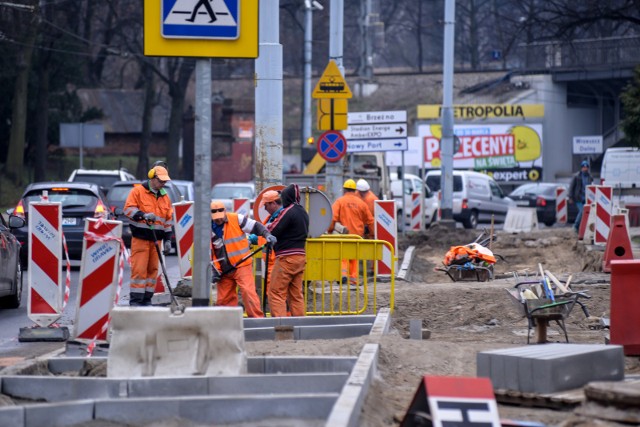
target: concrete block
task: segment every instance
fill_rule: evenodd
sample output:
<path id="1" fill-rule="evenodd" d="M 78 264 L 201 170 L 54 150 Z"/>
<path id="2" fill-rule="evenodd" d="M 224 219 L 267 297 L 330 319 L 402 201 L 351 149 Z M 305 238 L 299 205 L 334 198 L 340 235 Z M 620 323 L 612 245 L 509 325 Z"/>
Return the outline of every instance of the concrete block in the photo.
<path id="1" fill-rule="evenodd" d="M 55 374 L 59 374 L 65 372 L 80 372 L 85 365 L 85 363 L 88 359 L 85 357 L 57 357 L 48 359 L 48 368 L 51 373 Z M 105 357 L 92 357 L 91 360 L 94 361 L 105 361 L 106 363 L 107 358 Z"/>
<path id="2" fill-rule="evenodd" d="M 275 333 L 274 326 L 270 326 L 268 327 L 253 327 L 249 329 L 245 327 L 244 331 L 245 341 L 252 341 L 271 340 L 275 340 Z"/>
<path id="3" fill-rule="evenodd" d="M 306 326 L 298 326 L 295 330 L 295 338 L 300 340 L 321 339 L 336 339 L 357 337 L 369 334 L 373 325 L 370 323 L 368 324 L 352 324 L 330 325 Z"/>
<path id="4" fill-rule="evenodd" d="M 95 401 L 95 418 L 110 421 L 123 423 L 129 425 L 135 425 L 138 423 L 148 423 L 161 420 L 174 419 L 180 416 L 179 409 L 180 405 L 178 401 L 184 398 L 176 397 L 169 398 L 165 397 L 152 397 L 146 398 L 112 399 Z M 193 399 L 197 397 L 190 396 L 183 399 Z"/>
<path id="5" fill-rule="evenodd" d="M 372 315 L 355 315 L 351 316 L 343 315 L 341 316 L 316 316 L 294 317 L 283 317 L 280 324 L 284 325 L 305 326 L 337 325 L 348 324 L 359 324 L 361 323 L 370 324 L 374 322 L 376 316 Z"/>
<path id="6" fill-rule="evenodd" d="M 252 394 L 263 395 L 267 394 L 316 393 L 339 393 L 349 377 L 347 373 L 323 373 L 319 374 L 274 374 L 248 375 L 229 377 L 213 377 L 208 379 L 209 387 L 209 395 L 232 395 L 239 394 L 248 395 Z"/>
<path id="7" fill-rule="evenodd" d="M 581 387 L 591 381 L 616 381 L 624 379 L 624 355 L 621 346 L 588 345 L 578 344 L 562 344 L 558 343 L 497 350 L 479 353 L 477 357 L 477 370 L 478 376 L 489 376 L 495 388 L 503 388 L 517 390 L 522 392 L 545 393 L 552 393 Z"/>
<path id="8" fill-rule="evenodd" d="M 10 376 L 3 379 L 2 392 L 13 397 L 32 400 L 43 400 L 49 402 L 60 402 L 73 400 L 118 397 L 120 390 L 122 381 L 95 377 L 58 377 L 36 376 Z M 126 380 L 124 384 L 126 388 Z"/>
<path id="9" fill-rule="evenodd" d="M 68 340 L 70 335 L 67 327 L 23 327 L 19 329 L 18 342 L 62 342 Z"/>
<path id="10" fill-rule="evenodd" d="M 128 379 L 128 397 L 132 398 L 137 397 L 166 396 L 183 396 L 204 395 L 208 395 L 208 378 L 204 377 L 177 377 L 173 378 Z"/>
<path id="11" fill-rule="evenodd" d="M 20 406 L 5 406 L 0 408 L 0 426 L 24 427 L 25 423 L 25 418 L 24 407 Z"/>
<path id="12" fill-rule="evenodd" d="M 410 319 L 409 322 L 410 339 L 417 340 L 421 340 L 422 338 L 422 334 L 423 320 L 421 319 Z"/>
<path id="13" fill-rule="evenodd" d="M 40 427 L 44 426 L 51 427 L 60 427 L 84 423 L 93 420 L 94 408 L 94 400 L 77 400 L 72 402 L 39 404 L 24 406 L 25 416 L 25 427 Z"/>
<path id="14" fill-rule="evenodd" d="M 264 373 L 302 373 L 335 372 L 351 372 L 352 369 L 357 359 L 352 357 L 315 357 L 311 356 L 307 357 L 282 357 L 274 356 L 265 358 L 264 365 Z"/>
<path id="15" fill-rule="evenodd" d="M 369 335 L 374 338 L 378 338 L 385 334 L 389 332 L 391 321 L 390 308 L 384 308 L 379 310 L 378 314 L 375 318 L 374 322 Z"/>

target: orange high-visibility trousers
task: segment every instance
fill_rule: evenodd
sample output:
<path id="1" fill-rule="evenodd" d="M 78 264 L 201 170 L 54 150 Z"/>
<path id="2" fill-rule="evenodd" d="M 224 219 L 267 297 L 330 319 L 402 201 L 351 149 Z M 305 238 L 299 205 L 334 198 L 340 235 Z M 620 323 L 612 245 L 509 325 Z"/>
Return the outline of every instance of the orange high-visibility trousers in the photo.
<path id="1" fill-rule="evenodd" d="M 287 316 L 287 301 L 288 299 L 290 311 L 292 316 L 305 316 L 306 311 L 302 287 L 302 281 L 306 264 L 306 256 L 301 254 L 296 255 L 292 255 L 277 257 L 275 263 L 267 294 L 269 299 L 269 305 L 272 317 L 283 317 Z"/>
<path id="2" fill-rule="evenodd" d="M 131 263 L 131 272 L 130 293 L 132 302 L 142 302 L 144 299 L 150 303 L 150 299 L 154 292 L 158 273 L 158 257 L 155 242 L 132 237 L 131 246 L 131 253 L 130 257 Z M 144 297 L 146 292 L 147 298 Z"/>
<path id="3" fill-rule="evenodd" d="M 255 282 L 251 265 L 247 265 L 238 268 L 228 273 L 223 275 L 217 284 L 217 300 L 216 305 L 221 306 L 238 306 L 238 297 L 236 289 L 236 284 L 240 289 L 246 312 L 249 317 L 265 317 L 261 307 L 261 302 L 256 293 Z"/>
<path id="4" fill-rule="evenodd" d="M 358 285 L 358 275 L 359 269 L 358 264 L 358 260 L 342 260 L 341 263 L 342 277 L 349 277 L 349 283 L 353 285 Z"/>

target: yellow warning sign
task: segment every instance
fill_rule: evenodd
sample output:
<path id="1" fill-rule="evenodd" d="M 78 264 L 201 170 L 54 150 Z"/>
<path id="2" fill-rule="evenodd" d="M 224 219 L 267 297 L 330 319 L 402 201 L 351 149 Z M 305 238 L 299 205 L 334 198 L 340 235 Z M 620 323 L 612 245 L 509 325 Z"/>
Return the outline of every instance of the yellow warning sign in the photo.
<path id="1" fill-rule="evenodd" d="M 352 93 L 346 82 L 335 61 L 331 59 L 323 73 L 314 90 L 311 96 L 315 99 L 348 99 L 352 98 Z"/>

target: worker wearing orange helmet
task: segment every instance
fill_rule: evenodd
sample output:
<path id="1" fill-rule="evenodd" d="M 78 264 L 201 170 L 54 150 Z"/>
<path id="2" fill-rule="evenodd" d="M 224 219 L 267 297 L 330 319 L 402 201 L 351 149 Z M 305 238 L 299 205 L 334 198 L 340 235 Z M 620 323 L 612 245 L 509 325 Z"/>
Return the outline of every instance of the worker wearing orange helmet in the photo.
<path id="1" fill-rule="evenodd" d="M 127 198 L 124 208 L 125 215 L 131 219 L 130 226 L 132 235 L 131 244 L 131 258 L 130 306 L 149 306 L 154 293 L 158 272 L 158 256 L 155 239 L 161 240 L 170 238 L 173 212 L 171 201 L 166 191 L 163 187 L 170 179 L 167 169 L 162 166 L 154 166 L 148 173 L 148 181 L 133 187 Z"/>
<path id="2" fill-rule="evenodd" d="M 364 179 L 359 179 L 356 184 L 356 188 L 359 196 L 367 205 L 372 215 L 374 215 L 374 211 L 375 201 L 380 199 L 370 190 L 370 186 L 368 182 Z"/>
<path id="3" fill-rule="evenodd" d="M 251 266 L 251 259 L 241 260 L 250 254 L 249 243 L 246 233 L 251 233 L 264 237 L 269 245 L 273 245 L 278 241 L 263 225 L 247 216 L 226 211 L 223 203 L 219 201 L 212 201 L 210 205 L 212 223 L 211 224 L 212 255 L 215 268 L 221 275 L 217 284 L 217 306 L 238 306 L 236 286 L 240 288 L 248 317 L 265 317 L 255 288 L 255 282 Z"/>
<path id="4" fill-rule="evenodd" d="M 338 222 L 347 228 L 349 234 L 355 234 L 364 237 L 369 237 L 374 230 L 374 221 L 373 216 L 366 204 L 356 192 L 357 188 L 356 182 L 352 179 L 347 179 L 343 185 L 343 196 L 337 199 L 332 206 L 333 214 L 332 221 L 328 230 L 330 234 L 334 229 L 336 223 Z M 347 264 L 350 283 L 355 285 L 358 281 L 358 264 L 357 260 L 342 260 L 342 282 L 346 284 L 347 278 Z"/>

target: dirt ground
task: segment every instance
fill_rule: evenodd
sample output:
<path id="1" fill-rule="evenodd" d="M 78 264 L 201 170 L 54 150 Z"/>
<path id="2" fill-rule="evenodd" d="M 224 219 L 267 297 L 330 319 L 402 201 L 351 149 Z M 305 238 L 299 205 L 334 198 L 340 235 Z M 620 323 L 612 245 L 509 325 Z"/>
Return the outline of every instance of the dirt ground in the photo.
<path id="1" fill-rule="evenodd" d="M 585 302 L 591 317 L 587 319 L 577 305 L 566 322 L 570 343 L 604 343 L 607 330 L 589 328 L 599 324 L 599 317 L 609 317 L 609 275 L 596 272 L 602 254 L 587 254 L 577 242 L 571 228 L 552 228 L 519 235 L 499 234 L 492 251 L 505 257 L 496 264 L 496 280 L 485 282 L 453 282 L 442 272 L 433 272 L 451 245 L 470 243 L 476 239 L 479 231 L 442 229 L 435 227 L 422 234 L 400 239 L 400 258 L 409 245 L 416 246 L 410 281 L 396 281 L 395 306 L 392 317 L 392 331 L 380 341 L 378 372 L 366 400 L 361 418 L 361 426 L 399 426 L 423 375 L 476 376 L 476 354 L 480 351 L 526 345 L 527 321 L 504 290 L 516 284 L 513 272 L 517 272 L 521 278 L 527 274 L 534 275 L 539 263 L 563 281 L 572 275 L 572 291 L 586 291 L 592 297 Z M 246 343 L 248 354 L 256 355 L 357 355 L 369 338 L 338 340 L 255 342 Z M 500 418 L 542 422 L 548 425 L 579 425 L 580 421 L 571 410 L 556 410 L 499 404 Z M 408 340 L 410 319 L 422 319 L 424 328 L 432 332 L 428 340 Z M 640 374 L 638 358 L 626 358 L 626 374 Z M 550 326 L 548 336 L 549 342 L 565 342 L 559 330 Z M 389 286 L 383 286 L 382 294 L 388 297 Z M 597 425 L 616 425 L 604 422 Z"/>

